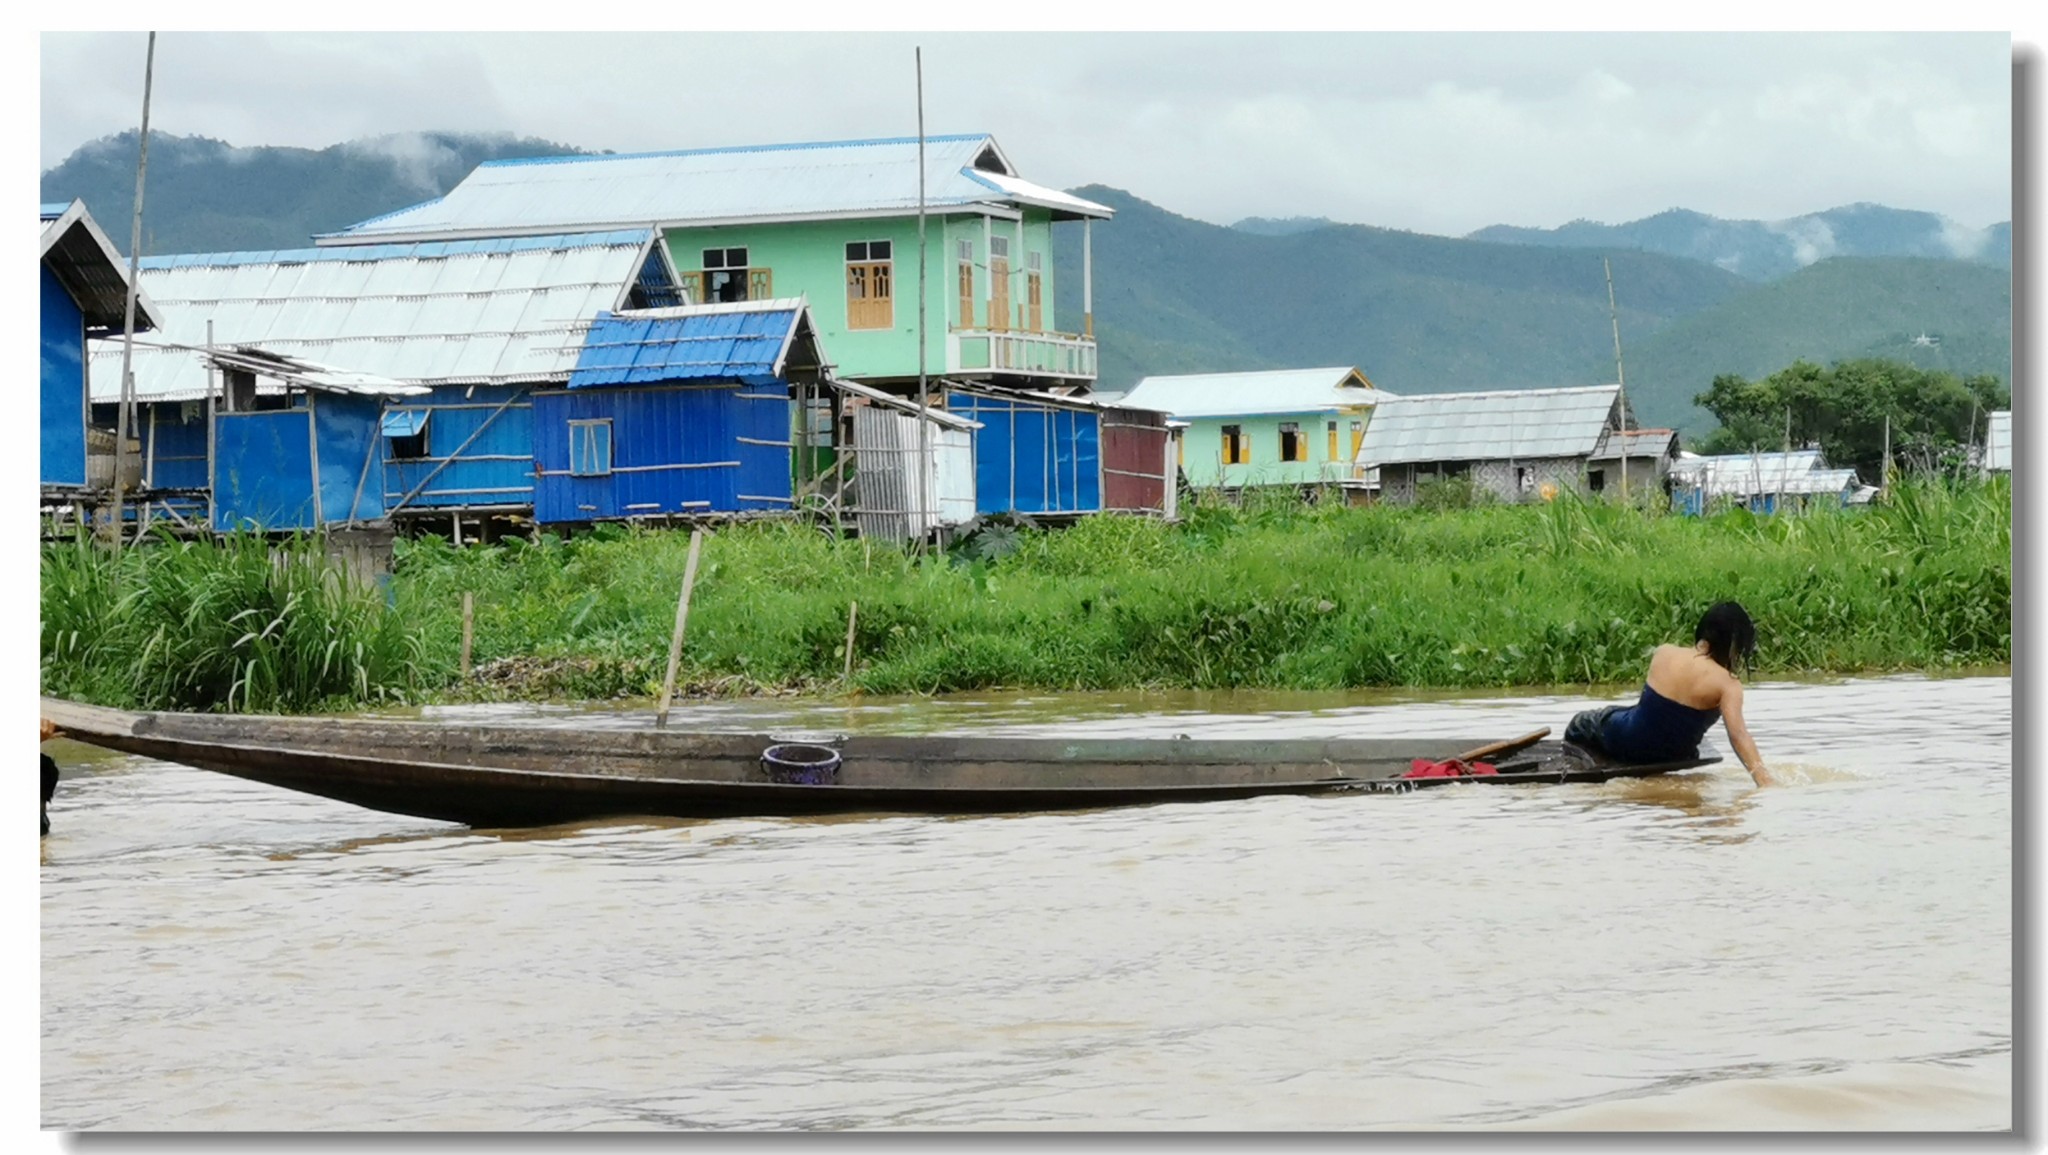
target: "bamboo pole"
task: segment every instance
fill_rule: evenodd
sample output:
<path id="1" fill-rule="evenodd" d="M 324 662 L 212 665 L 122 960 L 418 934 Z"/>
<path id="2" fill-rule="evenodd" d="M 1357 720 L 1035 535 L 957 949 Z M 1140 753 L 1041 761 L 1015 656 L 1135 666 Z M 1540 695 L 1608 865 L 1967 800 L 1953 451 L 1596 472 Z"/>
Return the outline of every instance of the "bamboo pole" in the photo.
<path id="1" fill-rule="evenodd" d="M 1622 365 L 1622 352 L 1611 272 L 1611 267 L 1607 258 L 1603 257 L 1603 265 L 1610 302 L 1610 311 L 1617 366 L 1617 401 L 1619 412 L 1619 421 L 1623 435 L 1623 451 L 1620 474 L 1622 496 L 1625 504 L 1629 496 L 1627 458 L 1627 408 L 1625 394 L 1625 381 Z"/>
<path id="2" fill-rule="evenodd" d="M 217 511 L 216 494 L 216 443 L 218 367 L 208 359 L 206 416 L 207 426 L 207 477 L 206 532 L 210 534 L 214 531 Z M 207 322 L 206 341 L 208 351 L 211 355 L 214 343 L 214 322 L 210 316 Z"/>
<path id="3" fill-rule="evenodd" d="M 151 90 L 153 85 L 153 62 L 156 33 L 148 33 L 142 113 L 139 135 L 139 153 L 128 263 L 120 388 L 112 482 L 114 491 L 112 540 L 117 553 L 120 545 L 123 516 L 122 468 L 127 454 L 127 441 L 134 401 L 134 385 L 132 373 L 133 334 L 139 287 L 139 250 L 141 245 Z"/>
<path id="4" fill-rule="evenodd" d="M 679 596 L 677 611 L 656 720 L 657 727 L 665 727 L 670 709 L 686 626 L 688 609 L 699 561 L 703 530 L 697 527 L 692 532 L 685 573 Z"/>
<path id="5" fill-rule="evenodd" d="M 473 637 L 473 591 L 464 590 L 462 597 L 462 634 L 460 656 L 460 667 L 462 680 L 466 681 L 471 677 L 472 671 Z"/>
<path id="6" fill-rule="evenodd" d="M 931 470 L 929 438 L 927 356 L 927 227 L 925 159 L 926 145 L 922 96 L 921 46 L 914 50 L 916 85 L 918 139 L 918 240 L 919 244 L 918 301 L 919 398 L 918 412 L 919 458 L 917 489 L 918 530 L 914 538 L 914 548 L 921 553 L 930 518 L 928 513 L 926 488 Z"/>
<path id="7" fill-rule="evenodd" d="M 857 602 L 850 602 L 848 624 L 845 648 L 842 681 L 850 681 L 856 631 L 857 609 Z"/>

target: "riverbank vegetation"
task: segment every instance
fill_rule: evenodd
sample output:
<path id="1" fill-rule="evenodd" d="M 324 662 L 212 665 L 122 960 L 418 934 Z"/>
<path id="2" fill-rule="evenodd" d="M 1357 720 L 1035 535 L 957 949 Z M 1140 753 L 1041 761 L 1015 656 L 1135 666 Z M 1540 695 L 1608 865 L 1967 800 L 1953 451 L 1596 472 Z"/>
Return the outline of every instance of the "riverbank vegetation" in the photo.
<path id="1" fill-rule="evenodd" d="M 1700 519 L 1579 501 L 1434 511 L 1302 505 L 1290 499 L 1192 503 L 1180 525 L 1102 516 L 1059 530 L 993 526 L 946 553 L 916 555 L 889 544 L 837 539 L 791 522 L 732 526 L 707 535 L 688 620 L 681 681 L 685 693 L 833 692 L 920 693 L 983 689 L 1486 687 L 1632 683 L 1655 643 L 1686 640 L 1700 611 L 1724 597 L 1743 601 L 1759 623 L 1758 675 L 1934 670 L 2010 663 L 2011 487 L 2001 479 L 1988 484 L 1900 483 L 1883 506 L 1774 518 L 1736 510 Z M 309 543 L 279 551 L 273 563 L 258 543 L 157 544 L 118 555 L 78 542 L 44 547 L 43 690 L 137 708 L 296 710 L 389 700 L 639 696 L 659 691 L 689 534 L 621 528 L 456 549 L 433 537 L 401 543 L 395 575 L 378 591 L 350 585 Z M 462 595 L 473 596 L 475 674 L 461 678 Z M 851 675 L 844 648 L 855 602 Z"/>

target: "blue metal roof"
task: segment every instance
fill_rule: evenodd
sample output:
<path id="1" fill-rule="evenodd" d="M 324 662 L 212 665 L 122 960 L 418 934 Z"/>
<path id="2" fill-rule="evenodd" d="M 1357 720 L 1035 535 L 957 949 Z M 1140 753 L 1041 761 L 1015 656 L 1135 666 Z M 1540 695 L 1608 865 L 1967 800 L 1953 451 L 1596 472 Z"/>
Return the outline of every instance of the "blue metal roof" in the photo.
<path id="1" fill-rule="evenodd" d="M 387 412 L 382 416 L 381 427 L 382 437 L 395 438 L 415 436 L 427 424 L 428 412 L 424 410 L 396 410 Z"/>
<path id="2" fill-rule="evenodd" d="M 781 381 L 784 352 L 803 312 L 800 305 L 744 310 L 701 306 L 639 313 L 601 313 L 586 334 L 578 361 L 567 382 L 568 389 L 675 381 L 730 381 L 760 385 Z"/>
<path id="3" fill-rule="evenodd" d="M 46 222 L 62 216 L 69 209 L 69 203 L 43 203 L 40 209 L 41 220 Z"/>
<path id="4" fill-rule="evenodd" d="M 651 230 L 640 228 L 608 231 L 451 241 L 336 246 L 285 250 L 179 254 L 142 258 L 140 268 L 150 270 L 251 265 L 280 265 L 319 262 L 371 261 L 408 258 L 425 259 L 458 256 L 507 254 L 549 250 L 561 250 L 643 243 L 651 236 Z"/>

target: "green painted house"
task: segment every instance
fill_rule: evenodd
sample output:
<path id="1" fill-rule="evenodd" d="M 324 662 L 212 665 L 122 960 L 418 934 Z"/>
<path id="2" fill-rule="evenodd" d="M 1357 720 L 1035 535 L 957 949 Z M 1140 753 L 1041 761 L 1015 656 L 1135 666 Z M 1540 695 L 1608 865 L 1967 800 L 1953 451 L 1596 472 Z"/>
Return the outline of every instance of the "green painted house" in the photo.
<path id="1" fill-rule="evenodd" d="M 1191 486 L 1231 488 L 1340 483 L 1356 478 L 1352 462 L 1378 401 L 1391 395 L 1375 387 L 1356 367 L 1322 368 L 1146 377 L 1116 404 L 1166 412 L 1174 421 L 1185 422 L 1179 459 L 1182 471 Z"/>
<path id="2" fill-rule="evenodd" d="M 1090 386 L 1097 373 L 1092 331 L 1092 221 L 1111 217 L 1111 209 L 1022 179 L 991 135 L 927 136 L 920 183 L 919 140 L 904 138 L 486 162 L 442 198 L 353 226 L 321 243 L 538 235 L 647 226 L 661 230 L 671 265 L 692 302 L 804 297 L 837 376 L 886 387 L 912 385 L 925 374 L 1040 389 Z M 1054 331 L 1053 224 L 1080 221 L 1084 256 L 1078 285 L 1084 321 L 1080 334 Z M 924 346 L 919 348 L 920 251 L 923 255 Z"/>

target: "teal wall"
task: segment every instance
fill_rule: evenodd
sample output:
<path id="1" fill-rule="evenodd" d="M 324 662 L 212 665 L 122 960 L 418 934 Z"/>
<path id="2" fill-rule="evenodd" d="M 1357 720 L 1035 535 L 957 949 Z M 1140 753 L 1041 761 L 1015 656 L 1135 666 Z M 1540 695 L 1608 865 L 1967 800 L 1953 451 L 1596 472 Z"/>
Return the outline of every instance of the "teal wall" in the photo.
<path id="1" fill-rule="evenodd" d="M 770 270 L 775 297 L 807 297 L 827 357 L 842 376 L 856 379 L 915 378 L 919 370 L 917 338 L 917 219 L 913 216 L 862 220 L 773 223 L 668 230 L 665 239 L 674 268 L 684 276 L 703 270 L 703 249 L 746 247 L 751 268 Z M 927 373 L 946 373 L 949 329 L 961 326 L 957 274 L 957 246 L 962 240 L 972 245 L 978 324 L 989 293 L 986 244 L 981 216 L 931 216 L 926 217 Z M 848 325 L 845 246 L 852 241 L 891 241 L 893 316 L 888 329 L 851 329 Z M 1049 331 L 1054 321 L 1051 214 L 1027 209 L 1020 248 L 1017 221 L 991 220 L 989 227 L 1010 238 L 1012 257 L 1011 311 L 1014 318 L 1026 300 L 1027 252 L 1040 253 L 1042 279 L 1042 326 Z"/>
<path id="2" fill-rule="evenodd" d="M 1326 412 L 1275 414 L 1186 419 L 1190 424 L 1183 434 L 1182 468 L 1191 486 L 1236 488 L 1250 486 L 1300 484 L 1342 480 L 1350 477 L 1351 422 L 1368 422 L 1370 411 Z M 1240 426 L 1249 442 L 1250 460 L 1244 464 L 1223 464 L 1223 428 L 1227 425 Z M 1296 422 L 1307 441 L 1307 460 L 1290 462 L 1281 460 L 1280 425 L 1286 422 Z M 1338 424 L 1338 451 L 1334 458 L 1329 452 L 1328 423 L 1333 420 Z"/>

